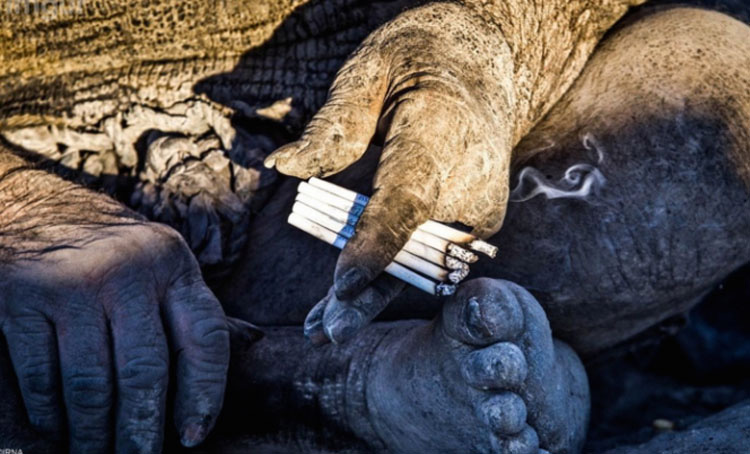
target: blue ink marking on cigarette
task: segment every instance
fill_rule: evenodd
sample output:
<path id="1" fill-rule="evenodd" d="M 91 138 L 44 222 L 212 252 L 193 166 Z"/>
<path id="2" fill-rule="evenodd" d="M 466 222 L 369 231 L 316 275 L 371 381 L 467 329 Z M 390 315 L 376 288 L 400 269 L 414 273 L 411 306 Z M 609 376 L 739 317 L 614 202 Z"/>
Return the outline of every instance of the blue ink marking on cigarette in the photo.
<path id="1" fill-rule="evenodd" d="M 345 225 L 338 233 L 338 235 L 346 238 L 350 238 L 355 235 L 354 234 L 355 230 L 351 225 Z"/>
<path id="2" fill-rule="evenodd" d="M 354 203 L 360 205 L 367 205 L 369 202 L 369 197 L 365 196 L 361 194 L 357 193 L 355 197 Z"/>
<path id="3" fill-rule="evenodd" d="M 365 208 L 363 205 L 354 204 L 348 212 L 347 223 L 351 225 L 356 225 Z"/>
<path id="4" fill-rule="evenodd" d="M 343 249 L 346 244 L 348 240 L 348 239 L 338 234 L 333 244 L 333 246 L 339 249 Z"/>

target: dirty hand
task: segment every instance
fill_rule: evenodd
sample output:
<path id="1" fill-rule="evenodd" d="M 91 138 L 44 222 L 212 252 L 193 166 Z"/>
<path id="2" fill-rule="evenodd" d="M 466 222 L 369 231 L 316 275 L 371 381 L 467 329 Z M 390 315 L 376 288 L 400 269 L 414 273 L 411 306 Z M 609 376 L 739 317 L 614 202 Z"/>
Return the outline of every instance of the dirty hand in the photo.
<path id="1" fill-rule="evenodd" d="M 83 219 L 80 226 L 46 225 L 45 234 L 56 236 L 52 246 L 33 250 L 18 250 L 0 263 L 0 321 L 31 423 L 43 432 L 61 439 L 66 420 L 71 453 L 109 452 L 112 446 L 119 453 L 160 453 L 164 431 L 170 352 L 176 370 L 175 422 L 184 445 L 193 446 L 202 441 L 213 426 L 222 405 L 229 359 L 229 329 L 219 302 L 203 281 L 196 260 L 181 237 L 172 229 L 156 224 L 123 219 L 122 224 L 88 225 Z"/>
<path id="2" fill-rule="evenodd" d="M 405 13 L 372 34 L 360 47 L 338 73 L 327 102 L 314 117 L 299 140 L 280 149 L 267 158 L 266 165 L 276 167 L 279 171 L 302 179 L 331 175 L 344 169 L 359 159 L 376 136 L 384 143 L 373 186 L 373 195 L 357 226 L 355 235 L 347 244 L 338 260 L 332 292 L 311 311 L 306 324 L 306 332 L 313 340 L 343 342 L 375 317 L 399 293 L 401 286 L 394 279 L 381 273 L 405 244 L 415 229 L 429 219 L 450 222 L 459 221 L 474 228 L 474 233 L 485 237 L 497 231 L 502 224 L 508 195 L 508 174 L 513 126 L 511 89 L 502 82 L 510 79 L 510 54 L 498 31 L 485 23 L 463 6 L 451 4 L 434 4 Z"/>

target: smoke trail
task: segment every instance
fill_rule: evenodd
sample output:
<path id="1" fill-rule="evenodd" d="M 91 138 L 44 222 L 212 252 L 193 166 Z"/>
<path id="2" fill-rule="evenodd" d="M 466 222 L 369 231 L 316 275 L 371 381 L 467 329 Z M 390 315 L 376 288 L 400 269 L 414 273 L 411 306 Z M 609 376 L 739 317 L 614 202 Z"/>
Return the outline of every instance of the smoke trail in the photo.
<path id="1" fill-rule="evenodd" d="M 517 186 L 510 193 L 510 202 L 524 202 L 543 194 L 548 199 L 570 198 L 584 200 L 593 193 L 597 193 L 606 183 L 606 179 L 598 167 L 590 164 L 580 163 L 568 168 L 562 178 L 555 182 L 551 181 L 540 171 L 533 167 L 526 167 L 521 170 Z M 601 164 L 604 159 L 604 155 L 597 143 L 595 138 L 590 134 L 585 134 L 582 139 L 582 143 L 587 150 L 597 150 L 597 164 Z"/>

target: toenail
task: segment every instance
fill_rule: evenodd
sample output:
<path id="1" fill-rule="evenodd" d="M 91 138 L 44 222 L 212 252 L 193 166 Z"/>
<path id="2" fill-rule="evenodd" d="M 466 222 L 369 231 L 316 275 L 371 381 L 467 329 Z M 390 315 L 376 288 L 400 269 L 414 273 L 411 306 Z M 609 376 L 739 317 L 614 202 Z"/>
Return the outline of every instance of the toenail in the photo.
<path id="1" fill-rule="evenodd" d="M 484 321 L 482 316 L 481 307 L 477 298 L 476 297 L 472 297 L 467 305 L 467 313 L 466 311 L 467 325 L 471 335 L 480 339 L 485 338 L 489 338 L 492 336 L 492 332 L 489 326 Z"/>
<path id="2" fill-rule="evenodd" d="M 322 321 L 318 321 L 309 324 L 305 324 L 304 329 L 304 335 L 313 345 L 318 346 L 323 345 L 329 342 L 329 340 L 326 336 L 323 327 Z"/>
<path id="3" fill-rule="evenodd" d="M 353 267 L 345 272 L 340 278 L 336 279 L 335 286 L 335 292 L 338 299 L 343 300 L 351 299 L 357 296 L 368 281 L 366 273 L 361 268 Z"/>

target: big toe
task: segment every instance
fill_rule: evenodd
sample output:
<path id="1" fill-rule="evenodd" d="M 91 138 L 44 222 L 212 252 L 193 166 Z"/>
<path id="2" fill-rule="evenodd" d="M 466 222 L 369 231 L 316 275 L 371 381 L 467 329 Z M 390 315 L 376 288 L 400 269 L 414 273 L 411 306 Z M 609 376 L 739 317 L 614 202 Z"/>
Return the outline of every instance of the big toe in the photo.
<path id="1" fill-rule="evenodd" d="M 524 325 L 524 312 L 521 307 L 516 293 L 509 282 L 494 279 L 482 278 L 469 281 L 462 285 L 454 296 L 444 305 L 443 314 L 443 321 L 445 330 L 448 336 L 465 344 L 476 346 L 486 346 L 501 341 L 513 340 L 519 337 L 523 331 Z"/>

